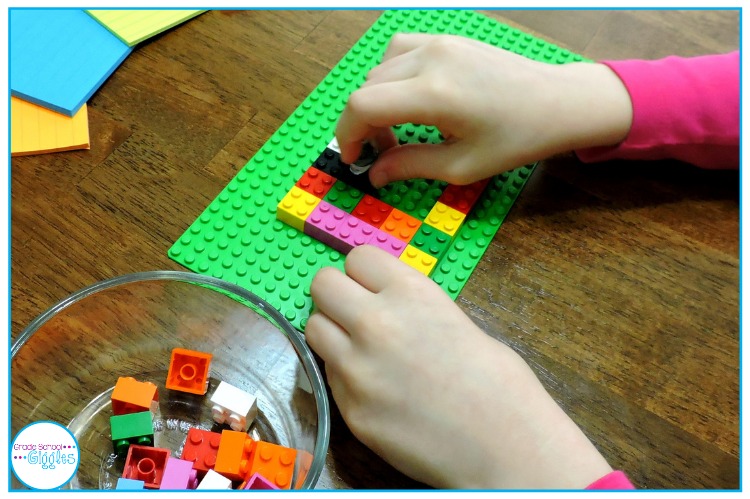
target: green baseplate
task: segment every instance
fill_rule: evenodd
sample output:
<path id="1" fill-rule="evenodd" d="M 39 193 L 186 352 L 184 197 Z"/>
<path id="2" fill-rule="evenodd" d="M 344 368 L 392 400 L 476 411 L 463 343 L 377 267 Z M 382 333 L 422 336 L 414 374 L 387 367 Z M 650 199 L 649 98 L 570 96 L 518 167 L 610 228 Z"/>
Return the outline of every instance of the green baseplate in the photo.
<path id="1" fill-rule="evenodd" d="M 466 10 L 395 10 L 384 13 L 317 87 L 242 169 L 168 251 L 169 257 L 193 271 L 235 283 L 267 301 L 302 332 L 311 311 L 310 283 L 317 270 L 325 266 L 343 267 L 344 255 L 276 219 L 276 208 L 281 199 L 325 149 L 334 136 L 336 123 L 350 94 L 364 82 L 366 74 L 379 62 L 393 34 L 400 32 L 460 35 L 476 39 L 539 61 L 556 64 L 585 60 L 582 57 L 475 12 Z M 457 297 L 534 169 L 533 164 L 493 177 L 454 238 L 448 250 L 438 262 L 430 277 L 453 298 Z M 417 179 L 390 184 L 379 191 L 380 198 L 406 212 L 404 205 L 423 198 L 432 206 L 446 184 L 438 181 Z M 406 124 L 393 128 L 400 142 L 438 142 L 443 139 L 435 127 Z"/>

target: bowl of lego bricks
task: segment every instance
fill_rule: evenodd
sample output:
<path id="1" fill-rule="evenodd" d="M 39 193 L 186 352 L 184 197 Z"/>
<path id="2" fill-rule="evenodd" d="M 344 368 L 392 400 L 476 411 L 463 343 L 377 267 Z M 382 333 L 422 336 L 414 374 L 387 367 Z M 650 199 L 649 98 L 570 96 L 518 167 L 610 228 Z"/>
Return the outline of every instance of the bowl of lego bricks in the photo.
<path id="1" fill-rule="evenodd" d="M 321 373 L 301 334 L 270 305 L 241 287 L 207 276 L 182 272 L 158 271 L 126 275 L 92 285 L 59 302 L 33 321 L 18 337 L 11 349 L 11 384 L 10 411 L 12 436 L 34 422 L 51 421 L 68 428 L 79 448 L 78 467 L 64 489 L 151 489 L 170 490 L 313 489 L 322 471 L 329 442 L 330 420 L 328 399 Z M 10 488 L 30 488 L 13 474 Z"/>

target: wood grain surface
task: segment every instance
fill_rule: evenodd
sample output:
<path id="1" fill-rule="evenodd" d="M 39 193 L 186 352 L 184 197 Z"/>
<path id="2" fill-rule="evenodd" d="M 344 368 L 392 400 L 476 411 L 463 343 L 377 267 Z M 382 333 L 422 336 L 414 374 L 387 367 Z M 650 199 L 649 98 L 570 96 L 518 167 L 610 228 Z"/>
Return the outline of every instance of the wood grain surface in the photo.
<path id="1" fill-rule="evenodd" d="M 546 387 L 616 468 L 624 469 L 640 488 L 739 488 L 739 173 L 704 171 L 676 162 L 582 164 L 568 154 L 541 163 L 457 301 L 486 332 L 519 351 L 539 375 Z M 166 256 L 169 247 L 379 16 L 378 11 L 211 11 L 138 47 L 89 101 L 91 150 L 12 158 L 12 337 L 52 304 L 84 286 L 125 273 L 159 269 L 185 270 Z M 671 54 L 688 56 L 737 49 L 739 41 L 738 11 L 584 11 L 496 11 L 486 14 L 590 58 L 656 58 Z M 318 488 L 423 488 L 384 463 L 350 434 L 334 405 L 330 451 Z"/>

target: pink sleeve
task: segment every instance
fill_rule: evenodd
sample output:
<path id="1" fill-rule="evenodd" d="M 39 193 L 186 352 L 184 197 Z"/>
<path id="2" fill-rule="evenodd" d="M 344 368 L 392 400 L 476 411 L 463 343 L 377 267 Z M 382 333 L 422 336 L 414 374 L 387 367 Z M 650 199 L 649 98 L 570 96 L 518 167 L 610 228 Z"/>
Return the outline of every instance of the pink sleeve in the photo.
<path id="1" fill-rule="evenodd" d="M 739 51 L 726 54 L 684 58 L 674 56 L 654 61 L 632 60 L 601 62 L 613 70 L 623 82 L 631 97 L 633 109 L 633 122 L 627 138 L 617 146 L 592 148 L 575 151 L 579 158 L 586 163 L 614 159 L 652 160 L 669 158 L 681 160 L 705 168 L 739 168 Z"/>
<path id="2" fill-rule="evenodd" d="M 586 490 L 610 490 L 631 489 L 635 488 L 622 471 L 613 471 L 586 487 Z"/>

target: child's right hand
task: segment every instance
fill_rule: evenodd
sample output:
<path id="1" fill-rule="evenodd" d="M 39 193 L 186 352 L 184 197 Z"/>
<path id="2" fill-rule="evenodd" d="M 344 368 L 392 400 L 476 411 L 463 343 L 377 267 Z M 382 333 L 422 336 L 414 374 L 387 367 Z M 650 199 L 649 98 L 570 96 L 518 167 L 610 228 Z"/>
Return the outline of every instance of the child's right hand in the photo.
<path id="1" fill-rule="evenodd" d="M 563 152 L 583 148 L 616 144 L 626 137 L 632 121 L 632 110 L 629 94 L 618 77 L 605 65 L 588 63 L 556 65 L 541 63 L 471 39 L 448 35 L 398 34 L 393 37 L 380 65 L 374 68 L 361 88 L 352 93 L 338 123 L 336 134 L 344 162 L 351 163 L 357 159 L 363 140 L 372 139 L 383 152 L 369 172 L 371 182 L 378 187 L 392 181 L 410 178 L 434 178 L 457 184 L 465 184 Z M 436 126 L 446 140 L 441 144 L 408 144 L 399 147 L 389 127 L 408 122 Z"/>

